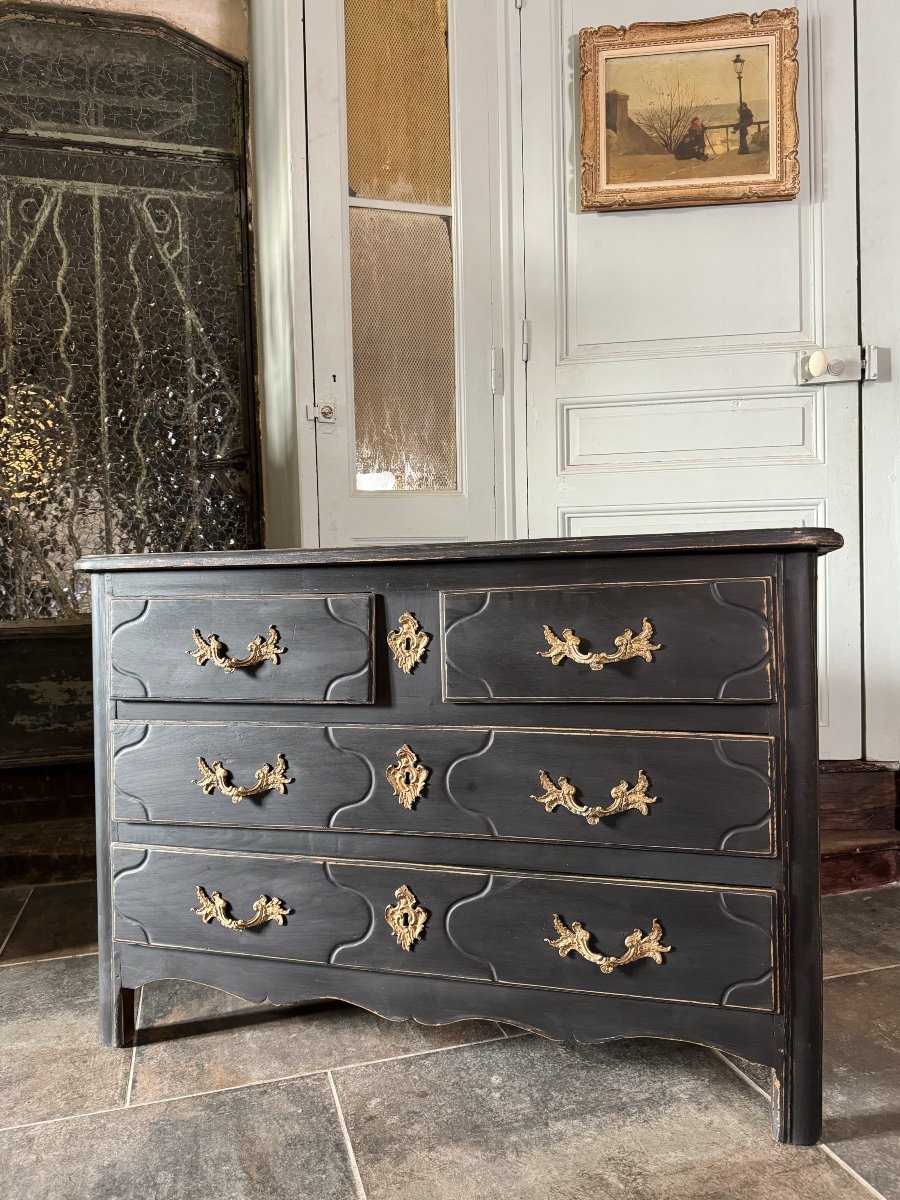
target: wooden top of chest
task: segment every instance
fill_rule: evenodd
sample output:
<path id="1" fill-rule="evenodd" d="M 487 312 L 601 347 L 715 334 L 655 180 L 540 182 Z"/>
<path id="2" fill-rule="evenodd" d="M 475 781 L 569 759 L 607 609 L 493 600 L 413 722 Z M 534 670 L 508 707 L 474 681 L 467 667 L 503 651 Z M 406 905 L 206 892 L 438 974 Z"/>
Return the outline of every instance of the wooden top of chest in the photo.
<path id="1" fill-rule="evenodd" d="M 75 564 L 76 569 L 89 572 L 210 568 L 342 566 L 356 564 L 528 559 L 536 558 L 709 552 L 814 550 L 821 555 L 842 547 L 844 538 L 827 527 L 587 537 L 484 542 L 441 543 L 312 549 L 279 549 L 205 552 L 96 555 L 84 556 Z"/>

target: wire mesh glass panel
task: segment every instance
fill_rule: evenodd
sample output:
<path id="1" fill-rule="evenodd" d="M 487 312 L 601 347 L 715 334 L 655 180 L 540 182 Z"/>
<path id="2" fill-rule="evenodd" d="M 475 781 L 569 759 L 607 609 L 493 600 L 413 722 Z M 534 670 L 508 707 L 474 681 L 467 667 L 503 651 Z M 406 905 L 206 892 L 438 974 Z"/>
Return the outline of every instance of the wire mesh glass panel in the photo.
<path id="1" fill-rule="evenodd" d="M 0 340 L 0 621 L 76 616 L 87 609 L 87 580 L 74 577 L 73 562 L 82 553 L 245 548 L 259 543 L 255 482 L 242 163 L 240 154 L 161 154 L 108 140 L 74 148 L 67 138 L 27 144 L 0 136 L 0 293 L 4 300 Z M 166 39 L 105 31 L 128 67 L 130 48 L 152 65 L 149 48 L 155 46 L 162 80 L 175 70 L 188 108 L 197 78 L 181 70 L 186 57 L 182 50 L 171 64 Z M 87 103 L 94 86 L 106 97 L 111 83 L 103 40 L 87 27 L 81 31 L 83 107 L 72 112 L 98 113 Z M 0 23 L 0 80 L 10 87 L 11 23 Z M 71 26 L 66 22 L 66 71 L 53 59 L 68 86 L 79 62 Z M 242 128 L 237 85 L 221 92 L 233 107 L 217 121 Z M 240 81 L 240 70 L 219 66 L 222 78 Z M 127 81 L 130 97 L 147 76 L 140 75 Z M 23 90 L 23 112 L 31 102 L 30 84 Z M 194 131 L 205 143 L 213 128 Z M 56 48 L 54 25 L 50 20 L 50 49 Z"/>
<path id="2" fill-rule="evenodd" d="M 352 207 L 350 211 L 351 276 L 357 487 L 362 490 L 454 490 L 457 486 L 457 455 L 452 253 L 450 220 L 440 216 Z"/>
<path id="3" fill-rule="evenodd" d="M 346 77 L 349 185 L 351 196 L 445 206 L 450 205 L 450 133 L 447 31 L 447 0 L 345 0 Z"/>

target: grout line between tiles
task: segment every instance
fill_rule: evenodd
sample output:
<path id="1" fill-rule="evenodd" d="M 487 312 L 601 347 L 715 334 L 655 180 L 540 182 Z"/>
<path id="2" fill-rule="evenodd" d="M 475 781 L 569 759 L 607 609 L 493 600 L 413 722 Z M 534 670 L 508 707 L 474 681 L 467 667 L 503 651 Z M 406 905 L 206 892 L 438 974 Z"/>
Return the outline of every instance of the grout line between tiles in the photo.
<path id="1" fill-rule="evenodd" d="M 367 1200 L 366 1194 L 344 1115 L 332 1074 L 329 1069 L 326 1074 L 331 1091 L 336 1112 L 353 1177 L 358 1200 Z"/>
<path id="2" fill-rule="evenodd" d="M 830 1147 L 825 1143 L 820 1143 L 820 1147 L 828 1157 L 834 1160 L 837 1164 L 869 1193 L 876 1200 L 885 1200 L 883 1194 L 876 1189 L 846 1162 Z"/>
<path id="3" fill-rule="evenodd" d="M 0 956 L 1 958 L 11 938 L 34 891 L 32 886 L 28 891 L 18 911 L 6 936 L 0 945 Z M 0 964 L 1 965 L 9 965 L 7 964 Z"/>
<path id="4" fill-rule="evenodd" d="M 140 1021 L 143 1002 L 143 987 L 140 987 L 137 1005 L 135 1014 L 131 1063 L 125 1101 L 125 1107 L 131 1107 L 131 1098 L 133 1087 L 136 1063 L 136 1055 L 138 1047 L 138 1035 L 140 1027 Z"/>
<path id="5" fill-rule="evenodd" d="M 30 959 L 19 959 L 12 961 L 5 962 L 0 961 L 0 969 L 9 968 L 48 962 L 53 962 L 86 957 L 96 957 L 99 951 L 87 951 L 70 954 L 48 955 L 41 957 Z"/>
<path id="6" fill-rule="evenodd" d="M 707 1047 L 711 1054 L 716 1057 L 721 1061 L 744 1082 L 748 1085 L 768 1102 L 771 1103 L 771 1096 L 754 1080 L 732 1061 L 722 1052 L 714 1047 Z"/>
<path id="7" fill-rule="evenodd" d="M 858 970 L 839 973 L 832 975 L 826 975 L 822 977 L 826 983 L 831 980 L 840 979 L 871 973 L 900 968 L 900 962 L 873 967 L 863 968 Z"/>
<path id="8" fill-rule="evenodd" d="M 133 1112 L 138 1108 L 147 1107 L 234 1091 L 243 1090 L 318 1076 L 329 1072 L 348 1070 L 383 1064 L 403 1059 L 447 1052 L 500 1042 L 507 1040 L 503 1035 L 481 1041 L 434 1048 L 390 1057 L 345 1064 L 330 1068 L 322 1068 L 290 1075 L 247 1082 L 207 1091 L 180 1094 L 151 1100 L 139 1101 L 128 1106 L 128 1111 Z M 121 1106 L 64 1115 L 47 1119 L 0 1127 L 0 1133 L 87 1117 L 126 1112 L 126 1107 Z M 526 1030 L 518 1034 L 506 1035 L 511 1039 L 530 1036 Z"/>

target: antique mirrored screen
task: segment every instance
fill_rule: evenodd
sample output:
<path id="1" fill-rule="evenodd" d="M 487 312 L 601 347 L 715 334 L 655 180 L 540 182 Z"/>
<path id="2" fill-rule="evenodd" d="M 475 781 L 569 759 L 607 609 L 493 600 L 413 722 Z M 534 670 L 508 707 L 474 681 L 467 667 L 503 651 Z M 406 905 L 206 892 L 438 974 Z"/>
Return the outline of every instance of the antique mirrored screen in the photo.
<path id="1" fill-rule="evenodd" d="M 78 14 L 26 17 L 13 12 L 0 20 L 0 181 L 2 332 L 0 400 L 0 621 L 77 616 L 87 608 L 86 580 L 73 574 L 74 559 L 85 553 L 219 549 L 257 545 L 244 199 L 242 77 L 239 68 L 174 35 L 137 26 L 86 23 Z"/>
<path id="2" fill-rule="evenodd" d="M 446 0 L 345 0 L 349 232 L 357 489 L 367 491 L 456 490 L 458 483 L 448 39 Z"/>

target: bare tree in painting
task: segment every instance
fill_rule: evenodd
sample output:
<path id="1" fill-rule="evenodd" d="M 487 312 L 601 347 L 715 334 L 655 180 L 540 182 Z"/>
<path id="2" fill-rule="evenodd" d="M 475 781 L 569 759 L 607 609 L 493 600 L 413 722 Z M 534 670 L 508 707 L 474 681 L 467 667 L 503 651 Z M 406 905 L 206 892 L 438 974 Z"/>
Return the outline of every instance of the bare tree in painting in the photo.
<path id="1" fill-rule="evenodd" d="M 673 68 L 659 82 L 651 83 L 644 79 L 645 106 L 634 114 L 635 122 L 671 153 L 684 135 L 691 121 L 707 103 L 707 99 L 698 93 L 691 81 L 682 71 Z"/>

